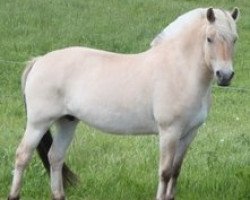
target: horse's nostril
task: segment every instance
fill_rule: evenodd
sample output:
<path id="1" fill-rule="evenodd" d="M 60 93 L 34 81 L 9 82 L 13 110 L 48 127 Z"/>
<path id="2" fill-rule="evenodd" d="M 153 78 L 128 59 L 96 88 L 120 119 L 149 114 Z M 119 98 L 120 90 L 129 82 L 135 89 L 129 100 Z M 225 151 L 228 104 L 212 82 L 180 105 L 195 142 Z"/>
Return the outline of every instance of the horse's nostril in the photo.
<path id="1" fill-rule="evenodd" d="M 218 71 L 216 71 L 216 75 L 219 79 L 222 75 L 221 73 L 218 69 Z"/>

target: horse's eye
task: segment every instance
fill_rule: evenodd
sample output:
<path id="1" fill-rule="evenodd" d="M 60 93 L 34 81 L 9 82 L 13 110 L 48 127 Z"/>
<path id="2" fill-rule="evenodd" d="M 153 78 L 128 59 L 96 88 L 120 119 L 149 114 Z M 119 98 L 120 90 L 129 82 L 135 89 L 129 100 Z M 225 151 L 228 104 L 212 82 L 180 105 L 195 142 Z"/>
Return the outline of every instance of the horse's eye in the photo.
<path id="1" fill-rule="evenodd" d="M 212 39 L 208 37 L 207 38 L 207 42 L 212 43 Z"/>
<path id="2" fill-rule="evenodd" d="M 233 41 L 234 45 L 236 43 L 237 39 L 236 37 Z"/>

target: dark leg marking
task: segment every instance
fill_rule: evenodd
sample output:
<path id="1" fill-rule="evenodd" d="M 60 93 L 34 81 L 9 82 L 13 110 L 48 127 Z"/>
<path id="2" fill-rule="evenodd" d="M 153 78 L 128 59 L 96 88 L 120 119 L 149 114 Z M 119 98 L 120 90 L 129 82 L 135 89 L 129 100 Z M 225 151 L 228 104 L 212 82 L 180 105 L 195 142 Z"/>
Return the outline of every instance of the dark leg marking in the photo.
<path id="1" fill-rule="evenodd" d="M 174 165 L 173 174 L 172 173 L 173 178 L 177 179 L 181 171 L 182 161 L 180 162 L 179 163 Z"/>
<path id="2" fill-rule="evenodd" d="M 53 196 L 52 200 L 65 200 L 65 197 L 58 198 L 54 198 Z"/>
<path id="3" fill-rule="evenodd" d="M 20 196 L 14 197 L 9 196 L 8 199 L 9 200 L 20 200 Z"/>
<path id="4" fill-rule="evenodd" d="M 76 119 L 74 116 L 70 115 L 66 115 L 64 116 L 67 120 L 71 121 L 75 121 Z"/>
<path id="5" fill-rule="evenodd" d="M 165 183 L 167 185 L 171 177 L 171 172 L 168 170 L 163 170 L 161 176 L 162 179 Z"/>

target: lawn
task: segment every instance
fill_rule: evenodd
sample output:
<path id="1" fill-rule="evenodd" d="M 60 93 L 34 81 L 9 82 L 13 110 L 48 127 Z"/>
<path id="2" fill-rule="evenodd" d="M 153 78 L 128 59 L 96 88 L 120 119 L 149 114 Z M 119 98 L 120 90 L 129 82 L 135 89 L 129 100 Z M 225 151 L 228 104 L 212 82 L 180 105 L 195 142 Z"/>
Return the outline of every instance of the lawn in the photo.
<path id="1" fill-rule="evenodd" d="M 250 2 L 246 0 L 204 0 L 200 1 L 190 0 L 169 1 L 165 0 L 99 0 L 70 0 L 14 0 L 10 1 L 0 0 L 0 126 L 0 199 L 6 199 L 11 182 L 15 151 L 24 131 L 25 123 L 25 114 L 22 96 L 20 90 L 20 78 L 26 62 L 31 58 L 59 48 L 77 45 L 124 53 L 136 53 L 148 49 L 151 41 L 159 32 L 178 16 L 185 12 L 194 8 L 211 6 L 230 9 L 237 5 L 241 11 L 241 17 L 238 23 L 239 39 L 236 46 L 235 69 L 236 74 L 232 86 L 228 88 L 213 86 L 213 105 L 206 123 L 200 128 L 199 133 L 188 152 L 178 184 L 177 199 L 184 200 L 245 200 L 250 199 L 250 58 Z M 158 153 L 158 136 L 132 137 L 122 137 L 101 133 L 81 123 L 78 129 L 67 156 L 67 163 L 79 175 L 81 182 L 76 186 L 65 191 L 69 200 L 137 200 L 154 199 L 157 187 Z M 24 176 L 22 192 L 23 199 L 49 199 L 51 195 L 50 190 L 49 179 L 38 158 L 35 154 Z"/>

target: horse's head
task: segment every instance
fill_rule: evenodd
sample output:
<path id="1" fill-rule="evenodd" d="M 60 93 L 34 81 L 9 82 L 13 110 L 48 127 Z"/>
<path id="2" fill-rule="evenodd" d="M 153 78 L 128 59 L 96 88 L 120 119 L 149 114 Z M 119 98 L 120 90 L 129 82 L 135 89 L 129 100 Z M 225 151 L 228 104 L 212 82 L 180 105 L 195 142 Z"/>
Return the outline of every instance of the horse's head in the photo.
<path id="1" fill-rule="evenodd" d="M 233 63 L 234 45 L 237 39 L 236 23 L 235 23 L 238 17 L 239 13 L 238 8 L 234 8 L 233 12 L 227 12 L 217 9 L 209 8 L 206 13 L 207 23 L 206 33 L 205 50 L 205 59 L 207 64 L 211 69 L 214 73 L 215 78 L 216 77 L 218 85 L 223 86 L 228 86 L 234 74 L 233 67 Z"/>

